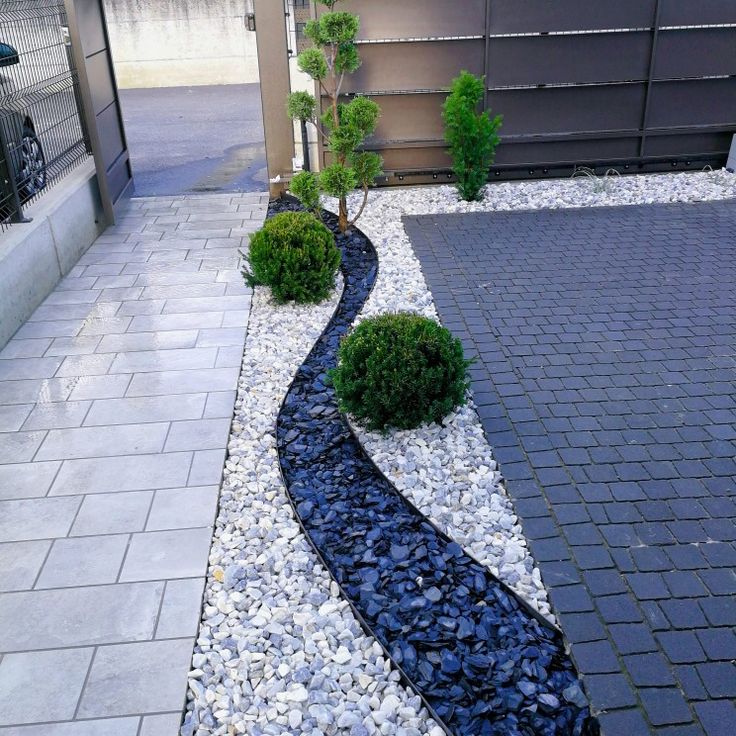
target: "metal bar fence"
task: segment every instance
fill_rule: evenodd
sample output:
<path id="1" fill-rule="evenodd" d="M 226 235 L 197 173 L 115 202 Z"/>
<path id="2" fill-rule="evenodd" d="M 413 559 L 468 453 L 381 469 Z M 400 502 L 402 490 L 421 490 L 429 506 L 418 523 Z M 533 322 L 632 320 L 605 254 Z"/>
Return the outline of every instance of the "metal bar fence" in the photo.
<path id="1" fill-rule="evenodd" d="M 0 5 L 0 229 L 12 223 L 24 221 L 24 207 L 33 202 L 91 154 L 90 143 L 83 121 L 78 77 L 72 59 L 63 0 L 4 0 Z"/>

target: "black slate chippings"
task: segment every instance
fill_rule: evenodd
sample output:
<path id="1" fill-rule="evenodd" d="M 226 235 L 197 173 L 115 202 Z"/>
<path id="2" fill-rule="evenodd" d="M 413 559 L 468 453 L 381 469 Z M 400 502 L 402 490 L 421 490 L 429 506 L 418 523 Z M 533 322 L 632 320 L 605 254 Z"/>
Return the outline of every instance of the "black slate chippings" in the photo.
<path id="1" fill-rule="evenodd" d="M 335 233 L 343 256 L 344 293 L 333 318 L 296 375 L 280 411 L 277 424 L 279 459 L 288 494 L 305 532 L 360 617 L 452 735 L 459 736 L 593 736 L 600 732 L 559 632 L 529 608 L 487 570 L 419 513 L 375 467 L 341 415 L 326 372 L 335 365 L 338 346 L 370 293 L 378 272 L 378 257 L 370 241 L 356 229 L 348 237 L 338 234 L 334 217 L 326 213 L 325 220 Z M 298 207 L 294 203 L 282 200 L 271 204 L 269 215 Z"/>

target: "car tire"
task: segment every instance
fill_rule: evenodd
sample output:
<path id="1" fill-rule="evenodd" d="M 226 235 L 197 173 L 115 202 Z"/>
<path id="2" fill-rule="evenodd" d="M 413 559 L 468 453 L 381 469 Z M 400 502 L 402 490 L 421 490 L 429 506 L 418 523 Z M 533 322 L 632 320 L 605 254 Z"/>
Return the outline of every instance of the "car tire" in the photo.
<path id="1" fill-rule="evenodd" d="M 18 191 L 22 202 L 25 203 L 37 194 L 47 186 L 47 172 L 45 154 L 41 143 L 36 133 L 30 125 L 25 124 L 23 128 L 19 160 L 19 168 L 16 175 Z"/>

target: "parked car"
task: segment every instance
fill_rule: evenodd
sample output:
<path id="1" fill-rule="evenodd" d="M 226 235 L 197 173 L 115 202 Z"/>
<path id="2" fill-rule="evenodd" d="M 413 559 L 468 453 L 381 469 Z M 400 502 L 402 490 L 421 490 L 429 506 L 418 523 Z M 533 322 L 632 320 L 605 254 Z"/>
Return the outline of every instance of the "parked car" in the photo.
<path id="1" fill-rule="evenodd" d="M 2 73 L 1 68 L 21 63 L 18 51 L 10 45 L 0 42 L 0 136 L 7 152 L 8 163 L 14 176 L 21 202 L 25 203 L 47 186 L 47 168 L 43 147 L 36 132 L 36 127 L 32 118 L 20 105 L 13 96 L 16 91 L 16 85 L 11 75 Z"/>

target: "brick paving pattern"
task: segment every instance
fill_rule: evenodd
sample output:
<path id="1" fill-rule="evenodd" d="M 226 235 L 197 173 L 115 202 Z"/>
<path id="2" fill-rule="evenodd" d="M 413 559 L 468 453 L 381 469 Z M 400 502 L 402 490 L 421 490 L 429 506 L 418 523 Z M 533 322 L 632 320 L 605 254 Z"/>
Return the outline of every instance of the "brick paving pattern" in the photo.
<path id="1" fill-rule="evenodd" d="M 731 736 L 736 728 L 736 502 L 736 202 L 416 217 L 404 219 L 444 323 L 463 339 L 467 352 L 479 359 L 472 368 L 474 398 L 565 633 L 607 736 L 654 734 L 670 736 Z"/>
<path id="2" fill-rule="evenodd" d="M 63 734 L 73 736 L 174 736 L 178 734 L 200 610 L 212 532 L 249 315 L 250 293 L 237 269 L 244 236 L 259 227 L 266 213 L 266 194 L 134 199 L 129 212 L 94 244 L 0 354 L 0 735 Z"/>

